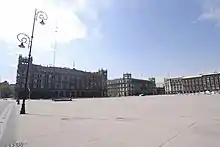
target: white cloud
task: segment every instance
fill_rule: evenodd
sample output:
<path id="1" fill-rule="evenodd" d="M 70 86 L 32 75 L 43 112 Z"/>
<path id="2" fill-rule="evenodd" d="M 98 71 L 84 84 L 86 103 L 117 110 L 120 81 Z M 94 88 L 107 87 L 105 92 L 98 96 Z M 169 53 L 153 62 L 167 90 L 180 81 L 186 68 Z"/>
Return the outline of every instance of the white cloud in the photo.
<path id="1" fill-rule="evenodd" d="M 106 6 L 107 0 L 52 0 L 0 0 L 0 16 L 1 20 L 0 27 L 0 39 L 6 42 L 9 46 L 18 44 L 16 36 L 19 33 L 27 33 L 30 37 L 31 33 L 33 20 L 34 10 L 36 8 L 45 12 L 48 16 L 48 20 L 44 22 L 47 24 L 43 26 L 39 25 L 41 24 L 36 23 L 33 46 L 34 50 L 39 52 L 52 50 L 53 45 L 56 37 L 57 43 L 68 43 L 73 40 L 78 39 L 85 39 L 88 35 L 88 28 L 79 18 L 77 14 L 83 15 L 89 19 L 96 21 L 98 21 L 98 15 L 100 10 Z M 25 50 L 21 50 L 17 48 L 12 48 L 11 51 L 14 52 L 28 52 Z M 58 27 L 58 31 L 56 34 L 55 32 L 56 25 Z"/>
<path id="2" fill-rule="evenodd" d="M 203 0 L 201 6 L 202 10 L 202 14 L 199 16 L 198 21 L 209 21 L 219 26 L 220 24 L 220 0 Z"/>

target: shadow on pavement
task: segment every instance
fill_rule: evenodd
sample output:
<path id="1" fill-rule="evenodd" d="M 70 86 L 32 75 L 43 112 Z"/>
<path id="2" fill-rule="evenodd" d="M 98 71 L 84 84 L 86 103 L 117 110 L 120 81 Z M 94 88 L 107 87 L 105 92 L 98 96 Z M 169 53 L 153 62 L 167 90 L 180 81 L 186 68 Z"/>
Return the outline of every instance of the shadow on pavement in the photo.
<path id="1" fill-rule="evenodd" d="M 26 115 L 32 116 L 45 117 L 52 117 L 59 118 L 63 121 L 69 121 L 73 120 L 71 121 L 78 120 L 108 120 L 123 121 L 135 121 L 139 120 L 138 118 L 134 118 L 122 117 L 117 117 L 112 119 L 106 118 L 102 118 L 86 117 L 77 117 L 61 116 L 56 115 L 44 114 L 35 114 L 27 113 Z"/>

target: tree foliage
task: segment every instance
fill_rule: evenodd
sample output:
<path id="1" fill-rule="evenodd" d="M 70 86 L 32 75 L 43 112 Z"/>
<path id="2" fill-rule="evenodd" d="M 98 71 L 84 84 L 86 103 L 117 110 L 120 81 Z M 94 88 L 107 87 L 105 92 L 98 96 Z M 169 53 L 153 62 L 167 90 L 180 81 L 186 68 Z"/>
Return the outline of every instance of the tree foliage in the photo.
<path id="1" fill-rule="evenodd" d="M 12 95 L 13 94 L 10 88 L 10 87 L 9 83 L 5 81 L 6 82 L 0 83 L 0 88 L 1 96 L 4 97 L 8 97 Z"/>

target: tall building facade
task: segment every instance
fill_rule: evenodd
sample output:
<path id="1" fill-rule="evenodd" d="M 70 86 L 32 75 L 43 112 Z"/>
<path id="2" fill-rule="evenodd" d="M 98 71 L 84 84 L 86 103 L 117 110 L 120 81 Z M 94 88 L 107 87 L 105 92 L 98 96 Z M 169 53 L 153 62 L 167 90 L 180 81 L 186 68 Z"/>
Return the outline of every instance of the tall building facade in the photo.
<path id="1" fill-rule="evenodd" d="M 164 83 L 156 83 L 156 89 L 157 93 L 155 94 L 160 95 L 164 95 L 165 93 L 165 88 Z"/>
<path id="2" fill-rule="evenodd" d="M 192 93 L 197 92 L 214 91 L 219 92 L 220 90 L 220 73 L 212 73 L 208 74 L 205 74 L 192 77 L 187 77 L 183 79 L 183 83 L 185 88 L 184 93 Z"/>
<path id="3" fill-rule="evenodd" d="M 170 84 L 177 78 L 172 78 L 166 79 L 164 80 L 165 86 L 165 90 L 166 94 L 186 93 L 194 93 L 210 91 L 210 92 L 214 91 L 215 92 L 219 92 L 220 90 L 220 73 L 215 72 L 217 73 L 202 74 L 194 76 L 190 76 L 184 77 L 179 78 L 178 82 L 177 82 L 178 84 Z M 177 90 L 173 87 L 177 87 L 175 86 L 177 85 L 180 87 L 182 87 L 181 91 L 177 92 Z"/>
<path id="4" fill-rule="evenodd" d="M 202 75 L 195 75 L 197 76 L 193 76 L 183 77 L 182 81 L 183 87 L 183 93 L 194 93 L 206 91 L 205 90 L 203 86 L 202 77 Z"/>
<path id="5" fill-rule="evenodd" d="M 135 79 L 131 77 L 133 76 L 129 73 L 125 73 L 127 74 L 123 74 L 123 77 L 118 79 L 110 80 L 108 80 L 107 85 L 108 92 L 108 96 L 112 97 L 129 96 L 137 95 L 142 94 L 155 94 L 156 92 L 156 88 L 155 79 L 153 78 L 149 80 Z"/>
<path id="6" fill-rule="evenodd" d="M 102 69 L 97 72 L 87 72 L 75 69 L 64 68 L 54 67 L 50 67 L 32 64 L 33 60 L 31 58 L 30 69 L 28 84 L 28 88 L 30 92 L 30 98 L 48 98 L 71 97 L 103 97 L 107 96 L 107 70 Z M 25 96 L 24 90 L 25 84 L 25 79 L 27 67 L 28 59 L 19 55 L 18 64 L 16 82 L 16 93 L 19 98 Z"/>
<path id="7" fill-rule="evenodd" d="M 164 79 L 165 91 L 166 94 L 174 94 L 183 93 L 183 89 L 182 80 L 183 77 L 174 77 L 176 78 L 172 78 Z"/>

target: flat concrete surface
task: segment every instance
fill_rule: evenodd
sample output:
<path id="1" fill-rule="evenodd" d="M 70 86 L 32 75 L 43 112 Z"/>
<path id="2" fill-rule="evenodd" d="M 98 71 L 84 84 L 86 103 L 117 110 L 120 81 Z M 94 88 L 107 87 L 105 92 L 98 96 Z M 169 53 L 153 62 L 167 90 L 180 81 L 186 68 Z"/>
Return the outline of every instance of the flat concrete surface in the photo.
<path id="1" fill-rule="evenodd" d="M 27 141 L 27 147 L 102 147 L 220 147 L 220 95 L 204 96 L 206 95 L 196 95 L 194 96 L 154 96 L 136 97 L 116 98 L 94 99 L 80 99 L 69 102 L 37 101 L 27 101 L 27 109 L 28 114 L 24 115 L 19 115 L 18 119 L 18 123 L 17 141 Z"/>
<path id="2" fill-rule="evenodd" d="M 0 100 L 0 116 L 4 110 L 8 105 L 10 102 L 5 100 Z"/>
<path id="3" fill-rule="evenodd" d="M 16 142 L 16 127 L 17 121 L 16 116 L 17 116 L 15 107 L 15 103 L 12 101 L 0 100 L 0 147 L 6 147 L 4 146 L 8 145 L 13 142 Z"/>

